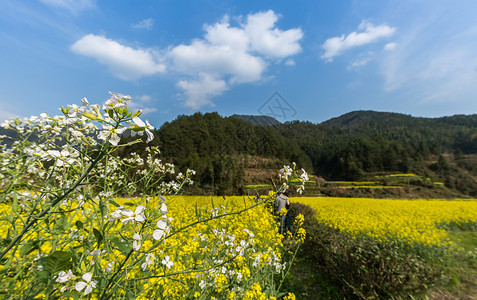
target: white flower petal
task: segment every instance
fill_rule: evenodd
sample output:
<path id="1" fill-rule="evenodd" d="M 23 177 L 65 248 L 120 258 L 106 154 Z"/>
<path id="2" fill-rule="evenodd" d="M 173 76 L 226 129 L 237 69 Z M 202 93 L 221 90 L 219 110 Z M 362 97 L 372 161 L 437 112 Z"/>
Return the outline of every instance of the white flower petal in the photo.
<path id="1" fill-rule="evenodd" d="M 120 138 L 118 134 L 114 133 L 112 133 L 110 138 L 109 141 L 113 146 L 117 146 L 120 141 Z"/>
<path id="2" fill-rule="evenodd" d="M 106 140 L 110 133 L 111 132 L 104 130 L 106 131 L 101 131 L 98 135 L 97 137 L 102 140 Z"/>
<path id="3" fill-rule="evenodd" d="M 142 205 L 138 205 L 140 206 L 137 206 L 135 210 L 135 214 L 141 214 L 145 209 L 146 208 Z"/>
<path id="4" fill-rule="evenodd" d="M 138 117 L 133 117 L 132 120 L 137 126 L 142 127 L 146 127 L 146 124 Z"/>
<path id="5" fill-rule="evenodd" d="M 140 241 L 134 240 L 136 241 L 134 241 L 132 246 L 135 251 L 139 251 L 141 247 L 141 245 L 142 245 Z"/>
<path id="6" fill-rule="evenodd" d="M 84 295 L 86 295 L 90 293 L 92 293 L 90 292 L 94 289 L 93 288 L 91 285 L 87 285 L 87 286 L 84 292 Z"/>
<path id="7" fill-rule="evenodd" d="M 115 130 L 115 131 L 117 134 L 121 134 L 128 129 L 126 127 L 122 127 Z"/>
<path id="8" fill-rule="evenodd" d="M 78 291 L 80 291 L 84 289 L 87 285 L 87 283 L 82 281 L 81 281 L 77 283 L 76 282 L 75 289 Z"/>
<path id="9" fill-rule="evenodd" d="M 154 139 L 154 137 L 153 133 L 152 133 L 148 130 L 146 129 L 145 131 L 147 135 L 147 138 L 146 143 L 148 143 Z"/>
<path id="10" fill-rule="evenodd" d="M 122 215 L 130 217 L 134 214 L 132 210 L 128 209 L 124 209 L 126 210 L 122 210 L 121 213 Z"/>
<path id="11" fill-rule="evenodd" d="M 126 219 L 121 220 L 121 223 L 126 223 L 135 219 L 132 217 L 127 217 L 129 218 L 124 218 Z"/>
<path id="12" fill-rule="evenodd" d="M 167 228 L 167 221 L 163 219 L 162 219 L 158 220 L 158 221 L 156 225 L 159 229 L 164 230 Z"/>
<path id="13" fill-rule="evenodd" d="M 156 229 L 153 233 L 152 235 L 155 240 L 159 240 L 163 237 L 164 233 L 164 231 L 159 229 Z"/>
<path id="14" fill-rule="evenodd" d="M 160 208 L 163 214 L 166 214 L 168 211 L 166 204 L 162 203 L 161 206 L 161 208 Z"/>
<path id="15" fill-rule="evenodd" d="M 92 273 L 90 272 L 86 273 L 81 277 L 87 282 L 90 282 L 92 278 Z"/>

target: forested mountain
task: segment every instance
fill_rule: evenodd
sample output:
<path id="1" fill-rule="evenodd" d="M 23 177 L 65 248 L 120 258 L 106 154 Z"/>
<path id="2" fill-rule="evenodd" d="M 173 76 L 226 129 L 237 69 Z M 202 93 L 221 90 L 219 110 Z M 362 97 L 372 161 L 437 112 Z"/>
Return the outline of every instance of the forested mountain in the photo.
<path id="1" fill-rule="evenodd" d="M 156 138 L 151 143 L 159 147 L 165 160 L 170 161 L 182 169 L 189 168 L 197 171 L 196 183 L 195 187 L 204 191 L 216 194 L 233 193 L 239 192 L 246 180 L 245 175 L 250 175 L 249 169 L 251 165 L 254 169 L 271 169 L 276 170 L 294 161 L 301 166 L 311 169 L 312 163 L 308 156 L 295 144 L 289 143 L 274 127 L 254 125 L 237 117 L 222 117 L 215 113 L 196 113 L 190 116 L 183 115 L 171 122 L 164 123 L 155 133 Z M 136 144 L 126 149 L 119 151 L 123 156 L 132 151 L 139 152 L 144 145 Z M 267 180 L 264 176 L 257 175 L 259 180 Z"/>
<path id="2" fill-rule="evenodd" d="M 377 173 L 415 173 L 444 183 L 448 187 L 464 194 L 477 195 L 477 164 L 474 163 L 477 152 L 477 115 L 457 116 L 438 118 L 419 118 L 401 114 L 369 111 L 355 111 L 319 124 L 296 121 L 267 126 L 255 125 L 236 116 L 230 117 L 223 117 L 216 113 L 196 114 L 189 116 L 181 115 L 176 120 L 163 124 L 155 133 L 156 139 L 152 142 L 160 148 L 165 159 L 183 168 L 188 167 L 198 171 L 198 188 L 208 190 L 214 193 L 238 193 L 245 183 L 255 183 L 265 179 L 266 172 L 259 176 L 259 170 L 278 169 L 283 165 L 294 161 L 314 174 L 327 180 L 358 180 Z M 130 148 L 120 151 L 125 155 L 131 151 L 140 151 L 140 145 L 134 145 Z"/>
<path id="3" fill-rule="evenodd" d="M 439 151 L 444 152 L 448 152 L 458 148 L 465 153 L 477 153 L 477 138 L 475 135 L 477 127 L 477 115 L 457 115 L 449 117 L 433 118 L 420 118 L 402 114 L 370 111 L 355 111 L 322 123 L 324 125 L 341 130 L 349 134 L 378 135 L 391 139 L 413 144 L 417 141 L 422 142 L 430 146 L 439 147 Z"/>

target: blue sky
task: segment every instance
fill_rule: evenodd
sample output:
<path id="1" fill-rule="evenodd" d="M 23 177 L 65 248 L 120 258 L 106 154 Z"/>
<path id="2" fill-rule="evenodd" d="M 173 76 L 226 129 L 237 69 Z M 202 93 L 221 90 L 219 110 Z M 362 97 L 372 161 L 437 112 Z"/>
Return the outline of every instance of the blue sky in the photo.
<path id="1" fill-rule="evenodd" d="M 80 103 L 81 97 L 87 97 L 90 103 L 104 103 L 111 91 L 133 96 L 135 107 L 144 110 L 143 118 L 158 126 L 182 114 L 217 111 L 220 115 L 245 114 L 274 114 L 279 121 L 304 120 L 318 123 L 354 110 L 370 110 L 394 112 L 427 117 L 477 113 L 477 1 L 469 1 L 228 1 L 143 0 L 139 1 L 49 0 L 0 0 L 0 120 L 15 116 L 26 117 L 42 113 L 59 114 L 58 107 Z M 289 109 L 276 111 L 277 105 Z"/>

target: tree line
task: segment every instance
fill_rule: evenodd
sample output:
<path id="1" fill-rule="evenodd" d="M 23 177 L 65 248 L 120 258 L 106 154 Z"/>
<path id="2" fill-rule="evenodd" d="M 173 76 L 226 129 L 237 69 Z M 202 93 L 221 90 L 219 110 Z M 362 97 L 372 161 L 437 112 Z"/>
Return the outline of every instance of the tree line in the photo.
<path id="1" fill-rule="evenodd" d="M 277 169 L 288 163 L 294 162 L 314 174 L 329 180 L 357 180 L 370 173 L 383 172 L 410 172 L 427 176 L 458 177 L 467 166 L 462 159 L 477 152 L 477 115 L 463 115 L 439 118 L 419 118 L 401 114 L 358 110 L 316 125 L 310 122 L 294 121 L 272 126 L 255 125 L 240 118 L 232 117 L 223 117 L 216 113 L 198 113 L 178 116 L 174 121 L 165 123 L 155 131 L 154 145 L 159 147 L 165 160 L 174 163 L 180 168 L 191 168 L 197 171 L 195 192 L 205 192 L 217 194 L 238 193 L 246 180 L 244 171 L 250 167 L 249 156 L 256 156 L 270 158 L 274 165 L 268 167 Z M 143 146 L 136 144 L 117 152 L 124 156 L 131 152 L 140 152 Z M 471 178 L 477 168 L 467 167 L 467 193 L 469 185 L 476 185 Z M 461 162 L 455 165 L 446 159 L 448 153 Z M 477 186 L 470 189 L 477 192 Z"/>

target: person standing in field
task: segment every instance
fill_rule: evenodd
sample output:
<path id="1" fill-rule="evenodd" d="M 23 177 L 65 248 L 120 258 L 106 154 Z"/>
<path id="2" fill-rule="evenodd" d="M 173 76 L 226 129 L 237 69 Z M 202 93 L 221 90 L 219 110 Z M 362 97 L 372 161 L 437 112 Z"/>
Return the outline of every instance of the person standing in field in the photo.
<path id="1" fill-rule="evenodd" d="M 287 200 L 286 205 L 286 209 L 287 211 L 286 216 L 285 227 L 287 231 L 291 233 L 291 212 L 290 208 L 291 204 L 287 194 L 285 192 L 284 195 L 285 196 Z"/>
<path id="2" fill-rule="evenodd" d="M 289 203 L 289 201 L 287 197 L 280 190 L 280 193 L 279 191 L 275 200 L 275 211 L 278 216 L 278 220 L 280 224 L 280 229 L 279 233 L 283 235 L 285 230 L 286 212 L 286 208 L 287 202 Z"/>

